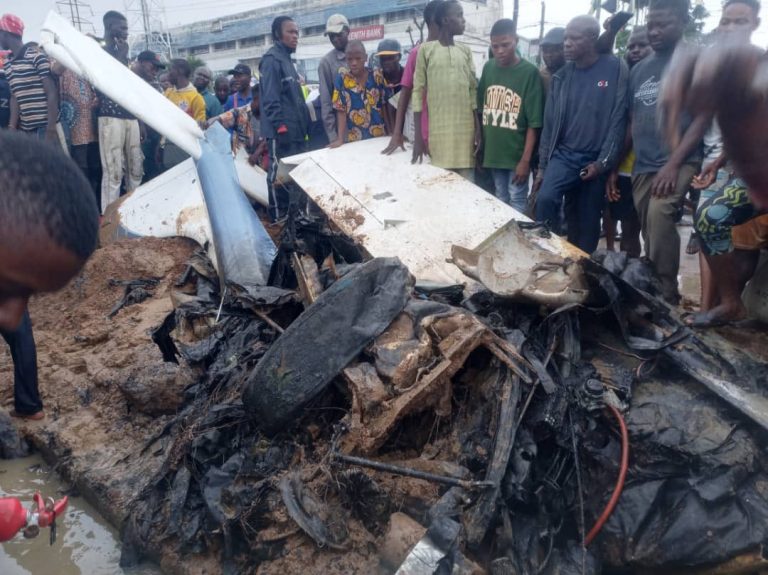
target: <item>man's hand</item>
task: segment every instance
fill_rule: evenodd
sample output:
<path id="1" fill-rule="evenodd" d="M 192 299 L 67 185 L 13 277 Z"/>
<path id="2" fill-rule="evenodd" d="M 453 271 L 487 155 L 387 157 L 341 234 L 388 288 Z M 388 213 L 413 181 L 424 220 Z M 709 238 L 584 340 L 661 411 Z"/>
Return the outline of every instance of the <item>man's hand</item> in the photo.
<path id="1" fill-rule="evenodd" d="M 55 125 L 48 124 L 46 128 L 45 135 L 45 140 L 52 142 L 59 142 L 59 138 L 57 130 Z"/>
<path id="2" fill-rule="evenodd" d="M 580 178 L 586 182 L 591 181 L 595 179 L 600 175 L 601 171 L 601 167 L 599 162 L 593 162 L 586 166 L 580 173 Z"/>
<path id="3" fill-rule="evenodd" d="M 423 158 L 425 155 L 429 156 L 430 152 L 428 144 L 424 140 L 423 138 L 416 138 L 413 149 L 412 158 L 412 164 L 418 163 L 422 163 Z"/>
<path id="4" fill-rule="evenodd" d="M 334 149 L 339 147 L 343 145 L 343 141 L 339 139 L 338 139 L 326 146 L 330 149 Z"/>
<path id="5" fill-rule="evenodd" d="M 390 155 L 394 152 L 399 148 L 405 151 L 404 138 L 402 133 L 394 132 L 391 137 L 388 145 L 381 153 L 385 155 Z"/>
<path id="6" fill-rule="evenodd" d="M 703 169 L 701 173 L 695 176 L 692 181 L 691 187 L 696 190 L 703 190 L 708 188 L 716 181 L 717 175 L 719 169 L 716 162 L 714 162 L 709 164 Z"/>
<path id="7" fill-rule="evenodd" d="M 479 124 L 476 119 L 475 123 L 474 142 L 474 156 L 478 157 L 482 149 L 483 142 L 482 137 L 482 131 Z"/>
<path id="8" fill-rule="evenodd" d="M 542 170 L 538 170 L 533 182 L 531 193 L 532 196 L 538 193 L 542 185 L 544 174 Z"/>
<path id="9" fill-rule="evenodd" d="M 522 159 L 518 163 L 515 170 L 515 175 L 514 182 L 519 185 L 522 185 L 527 183 L 529 179 L 531 170 L 530 165 L 530 161 Z"/>
<path id="10" fill-rule="evenodd" d="M 609 202 L 613 203 L 619 201 L 621 197 L 620 191 L 618 187 L 618 174 L 616 171 L 612 171 L 609 176 L 606 183 L 606 197 Z"/>
<path id="11" fill-rule="evenodd" d="M 668 162 L 657 173 L 651 185 L 651 196 L 657 198 L 664 198 L 674 193 L 677 183 L 679 167 Z"/>

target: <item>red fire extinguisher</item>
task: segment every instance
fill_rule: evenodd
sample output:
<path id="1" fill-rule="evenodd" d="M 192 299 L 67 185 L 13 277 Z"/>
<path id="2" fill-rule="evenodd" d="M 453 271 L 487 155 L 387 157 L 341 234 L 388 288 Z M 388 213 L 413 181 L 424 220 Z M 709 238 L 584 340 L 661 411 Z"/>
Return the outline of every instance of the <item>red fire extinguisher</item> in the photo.
<path id="1" fill-rule="evenodd" d="M 68 497 L 64 497 L 58 501 L 49 498 L 45 501 L 40 493 L 36 492 L 33 499 L 33 505 L 32 509 L 26 509 L 18 499 L 13 497 L 0 498 L 0 542 L 7 541 L 15 537 L 18 532 L 23 530 L 24 537 L 31 538 L 38 536 L 41 527 L 51 527 L 50 544 L 54 543 L 56 536 L 56 518 L 62 515 L 68 503 Z"/>

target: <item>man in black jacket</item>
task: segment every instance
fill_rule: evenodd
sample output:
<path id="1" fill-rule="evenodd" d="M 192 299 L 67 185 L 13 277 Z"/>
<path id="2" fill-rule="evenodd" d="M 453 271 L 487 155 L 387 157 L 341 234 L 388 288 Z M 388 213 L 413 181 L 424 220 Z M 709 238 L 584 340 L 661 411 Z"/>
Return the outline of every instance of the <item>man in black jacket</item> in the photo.
<path id="1" fill-rule="evenodd" d="M 540 167 L 535 186 L 540 188 L 536 204 L 536 220 L 547 221 L 559 233 L 560 209 L 564 196 L 569 241 L 589 254 L 597 248 L 600 234 L 600 222 L 604 204 L 605 182 L 608 174 L 618 161 L 623 145 L 626 120 L 626 97 L 628 70 L 624 63 L 614 56 L 598 53 L 599 23 L 593 17 L 581 16 L 572 20 L 566 28 L 564 44 L 565 57 L 568 63 L 553 76 L 546 106 L 544 124 L 540 144 Z"/>
<path id="2" fill-rule="evenodd" d="M 304 99 L 298 75 L 291 58 L 298 44 L 299 28 L 291 17 L 279 16 L 272 22 L 272 35 L 274 44 L 263 56 L 260 65 L 261 124 L 262 134 L 267 140 L 269 156 L 268 186 L 270 206 L 270 215 L 274 221 L 280 217 L 274 187 L 279 159 L 305 151 L 309 121 L 308 112 Z"/>

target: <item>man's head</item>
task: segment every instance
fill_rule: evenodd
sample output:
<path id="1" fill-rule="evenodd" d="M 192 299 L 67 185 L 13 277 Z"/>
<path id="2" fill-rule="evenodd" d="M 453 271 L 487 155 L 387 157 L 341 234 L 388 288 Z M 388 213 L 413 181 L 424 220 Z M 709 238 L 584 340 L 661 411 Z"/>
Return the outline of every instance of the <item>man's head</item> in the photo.
<path id="1" fill-rule="evenodd" d="M 717 31 L 718 35 L 724 37 L 729 41 L 749 41 L 753 32 L 759 27 L 760 23 L 759 13 L 760 11 L 760 2 L 757 0 L 727 0 L 723 6 L 723 10 Z"/>
<path id="2" fill-rule="evenodd" d="M 644 26 L 637 26 L 632 31 L 628 40 L 626 56 L 627 62 L 630 68 L 651 54 L 652 50 L 648 38 L 647 31 Z"/>
<path id="3" fill-rule="evenodd" d="M 234 82 L 234 90 L 245 94 L 249 91 L 252 77 L 252 72 L 249 66 L 239 63 L 227 73 L 232 74 L 232 79 Z"/>
<path id="4" fill-rule="evenodd" d="M 334 14 L 328 18 L 324 35 L 328 36 L 329 40 L 336 50 L 344 52 L 347 46 L 350 27 L 347 18 L 340 14 Z"/>
<path id="5" fill-rule="evenodd" d="M 576 17 L 569 22 L 565 30 L 563 47 L 565 59 L 571 61 L 578 63 L 590 58 L 596 54 L 596 46 L 598 38 L 600 34 L 600 23 L 593 17 L 584 15 Z"/>
<path id="6" fill-rule="evenodd" d="M 367 60 L 367 54 L 364 46 L 362 42 L 358 40 L 349 41 L 345 52 L 346 56 L 347 66 L 351 74 L 355 77 L 363 73 Z"/>
<path id="7" fill-rule="evenodd" d="M 216 97 L 222 105 L 225 104 L 230 94 L 230 84 L 229 79 L 225 76 L 220 76 L 215 79 L 214 84 L 214 92 Z"/>
<path id="8" fill-rule="evenodd" d="M 273 41 L 282 43 L 290 52 L 294 52 L 298 46 L 299 32 L 298 26 L 292 18 L 287 16 L 279 16 L 273 20 L 271 29 Z"/>
<path id="9" fill-rule="evenodd" d="M 160 84 L 163 91 L 164 91 L 171 87 L 172 85 L 170 81 L 170 76 L 169 72 L 162 72 L 157 78 L 157 80 Z"/>
<path id="10" fill-rule="evenodd" d="M 516 63 L 518 59 L 516 52 L 518 40 L 514 21 L 510 19 L 501 19 L 494 23 L 490 33 L 491 48 L 494 58 L 499 66 L 506 67 Z"/>
<path id="11" fill-rule="evenodd" d="M 543 38 L 540 45 L 542 59 L 548 71 L 552 74 L 562 68 L 565 63 L 564 48 L 563 48 L 565 29 L 557 27 L 550 30 Z"/>
<path id="12" fill-rule="evenodd" d="M 212 72 L 208 67 L 204 66 L 200 66 L 195 69 L 193 77 L 193 83 L 196 89 L 200 92 L 207 90 L 210 85 L 212 77 Z"/>
<path id="13" fill-rule="evenodd" d="M 439 26 L 436 19 L 437 10 L 444 0 L 432 0 L 427 3 L 423 11 L 423 18 L 428 30 L 428 35 L 436 36 L 439 30 Z"/>
<path id="14" fill-rule="evenodd" d="M 683 37 L 689 18 L 688 12 L 689 4 L 688 0 L 653 0 L 648 11 L 646 22 L 648 37 L 651 46 L 655 52 L 667 53 L 672 52 L 678 43 Z"/>
<path id="15" fill-rule="evenodd" d="M 88 183 L 77 166 L 57 148 L 16 132 L 0 131 L 0 183 L 0 251 L 0 329 L 13 330 L 18 326 L 31 294 L 60 289 L 76 274 L 96 247 L 99 215 L 94 196 Z"/>
<path id="16" fill-rule="evenodd" d="M 116 11 L 109 11 L 103 15 L 104 35 L 104 39 L 108 42 L 117 40 L 126 41 L 128 37 L 128 25 L 126 17 L 122 14 Z"/>
<path id="17" fill-rule="evenodd" d="M 380 66 L 385 76 L 389 78 L 397 75 L 400 68 L 400 63 L 402 55 L 400 43 L 395 39 L 384 39 L 378 44 L 376 55 L 379 59 Z"/>
<path id="18" fill-rule="evenodd" d="M 435 19 L 442 33 L 451 36 L 463 35 L 466 23 L 463 14 L 463 10 L 458 0 L 444 0 L 436 9 L 436 14 Z"/>
<path id="19" fill-rule="evenodd" d="M 159 59 L 155 52 L 148 50 L 144 50 L 137 56 L 138 68 L 138 74 L 146 81 L 151 82 L 155 81 L 158 70 L 163 69 L 166 67 Z"/>
<path id="20" fill-rule="evenodd" d="M 186 59 L 179 59 L 181 58 L 171 60 L 168 75 L 168 79 L 171 84 L 177 88 L 184 88 L 189 82 L 191 74 L 191 67 L 189 63 Z"/>
<path id="21" fill-rule="evenodd" d="M 19 17 L 12 14 L 4 14 L 0 19 L 0 49 L 9 50 L 21 43 L 24 29 L 23 21 Z"/>

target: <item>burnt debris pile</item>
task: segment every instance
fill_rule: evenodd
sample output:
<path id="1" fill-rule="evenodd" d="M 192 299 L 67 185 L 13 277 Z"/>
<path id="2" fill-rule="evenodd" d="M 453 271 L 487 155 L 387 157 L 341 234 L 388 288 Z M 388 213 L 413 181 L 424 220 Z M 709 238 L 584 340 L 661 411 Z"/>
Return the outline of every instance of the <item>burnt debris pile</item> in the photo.
<path id="1" fill-rule="evenodd" d="M 768 536 L 768 497 L 762 405 L 766 368 L 712 336 L 695 336 L 678 322 L 666 306 L 595 263 L 582 262 L 591 294 L 588 302 L 553 308 L 509 301 L 479 288 L 467 297 L 460 289 L 426 289 L 418 285 L 397 258 L 368 259 L 345 237 L 331 231 L 322 217 L 294 216 L 284 231 L 268 288 L 222 287 L 204 255 L 196 253 L 174 292 L 175 310 L 152 335 L 166 359 L 202 374 L 185 392 L 178 414 L 142 450 L 163 458 L 163 466 L 136 502 L 124 530 L 124 565 L 150 555 L 172 565 L 172 556 L 214 555 L 225 573 L 435 573 L 550 574 L 632 572 L 677 573 L 739 559 L 758 569 L 763 561 L 759 550 Z M 171 439 L 166 449 L 158 448 L 160 436 Z"/>

